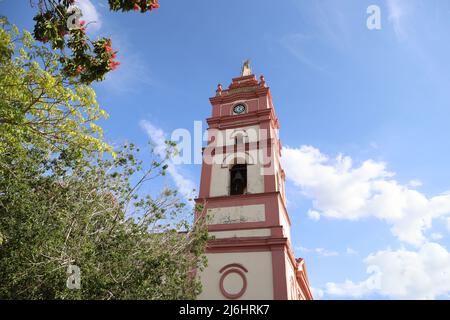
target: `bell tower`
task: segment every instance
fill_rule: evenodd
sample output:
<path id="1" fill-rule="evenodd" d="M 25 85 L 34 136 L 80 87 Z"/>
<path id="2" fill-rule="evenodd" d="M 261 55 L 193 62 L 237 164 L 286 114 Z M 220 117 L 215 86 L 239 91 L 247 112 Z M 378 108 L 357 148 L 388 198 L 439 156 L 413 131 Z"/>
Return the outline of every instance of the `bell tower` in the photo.
<path id="1" fill-rule="evenodd" d="M 206 216 L 210 235 L 214 238 L 208 242 L 207 250 L 208 266 L 199 273 L 203 288 L 199 299 L 274 299 L 278 300 L 295 299 L 313 299 L 310 289 L 303 259 L 296 259 L 292 250 L 290 231 L 291 224 L 287 210 L 284 186 L 285 175 L 280 163 L 281 151 L 281 144 L 278 133 L 280 127 L 275 111 L 270 91 L 262 75 L 258 80 L 251 71 L 249 60 L 243 64 L 241 76 L 233 79 L 227 90 L 219 84 L 214 97 L 210 98 L 212 109 L 212 116 L 207 119 L 208 127 L 208 143 L 203 152 L 203 160 L 199 196 L 195 201 L 203 206 L 203 211 L 196 214 Z"/>

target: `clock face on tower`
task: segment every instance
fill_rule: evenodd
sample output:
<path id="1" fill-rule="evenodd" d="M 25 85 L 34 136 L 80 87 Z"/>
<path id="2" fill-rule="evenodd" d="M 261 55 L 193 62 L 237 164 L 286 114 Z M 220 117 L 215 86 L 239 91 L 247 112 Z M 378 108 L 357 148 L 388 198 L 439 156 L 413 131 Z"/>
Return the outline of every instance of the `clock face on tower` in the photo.
<path id="1" fill-rule="evenodd" d="M 245 112 L 246 108 L 244 104 L 238 104 L 234 106 L 233 109 L 234 114 L 241 114 Z"/>

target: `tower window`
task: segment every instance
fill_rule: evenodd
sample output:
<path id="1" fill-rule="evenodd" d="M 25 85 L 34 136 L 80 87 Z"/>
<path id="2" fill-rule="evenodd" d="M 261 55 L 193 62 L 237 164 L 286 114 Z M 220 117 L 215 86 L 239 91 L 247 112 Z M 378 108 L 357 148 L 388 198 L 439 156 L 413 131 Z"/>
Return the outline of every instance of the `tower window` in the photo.
<path id="1" fill-rule="evenodd" d="M 241 195 L 246 193 L 247 189 L 247 165 L 245 164 L 236 164 L 231 168 L 230 173 L 230 195 Z"/>

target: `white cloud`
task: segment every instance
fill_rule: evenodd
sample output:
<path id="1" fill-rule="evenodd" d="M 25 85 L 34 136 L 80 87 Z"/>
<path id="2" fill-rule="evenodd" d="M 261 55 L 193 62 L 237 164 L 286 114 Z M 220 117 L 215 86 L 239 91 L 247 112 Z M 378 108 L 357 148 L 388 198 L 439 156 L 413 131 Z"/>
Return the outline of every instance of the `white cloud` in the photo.
<path id="1" fill-rule="evenodd" d="M 359 298 L 363 296 L 368 294 L 370 291 L 368 287 L 368 282 L 364 281 L 359 283 L 355 283 L 350 280 L 346 280 L 345 282 L 337 284 L 331 282 L 327 283 L 324 291 L 327 295 L 340 296 Z"/>
<path id="2" fill-rule="evenodd" d="M 83 14 L 81 19 L 79 20 L 85 20 L 87 25 L 88 23 L 87 30 L 88 32 L 92 31 L 96 31 L 100 29 L 102 24 L 102 22 L 99 14 L 96 8 L 90 0 L 77 0 L 75 3 L 76 6 L 81 9 L 82 13 Z"/>
<path id="3" fill-rule="evenodd" d="M 317 211 L 313 210 L 309 210 L 308 212 L 308 216 L 311 220 L 318 221 L 320 220 L 320 213 Z"/>
<path id="4" fill-rule="evenodd" d="M 323 248 L 308 248 L 300 246 L 301 247 L 297 247 L 296 249 L 302 252 L 309 253 L 315 253 L 320 256 L 327 257 L 338 256 L 339 254 L 338 252 L 334 251 L 330 251 Z"/>
<path id="5" fill-rule="evenodd" d="M 314 298 L 315 299 L 317 300 L 323 298 L 324 294 L 324 291 L 322 289 L 311 287 L 312 294 Z"/>
<path id="6" fill-rule="evenodd" d="M 443 239 L 443 235 L 439 233 L 432 233 L 430 236 L 431 239 L 435 241 L 437 241 Z"/>
<path id="7" fill-rule="evenodd" d="M 344 283 L 327 283 L 324 290 L 326 294 L 331 295 L 347 297 L 354 297 L 358 298 L 370 294 L 378 294 L 389 298 L 400 299 L 433 299 L 446 296 L 450 293 L 450 253 L 438 243 L 425 243 L 418 251 L 410 251 L 403 249 L 394 251 L 390 249 L 378 252 L 367 257 L 364 261 L 368 267 L 369 277 L 365 280 L 356 283 L 347 279 Z"/>
<path id="8" fill-rule="evenodd" d="M 393 179 L 394 174 L 386 170 L 386 163 L 367 160 L 355 168 L 350 157 L 339 155 L 336 159 L 331 160 L 317 149 L 310 146 L 303 146 L 299 148 L 283 148 L 283 161 L 287 178 L 297 186 L 304 195 L 312 199 L 313 213 L 308 215 L 314 219 L 320 216 L 338 219 L 357 220 L 368 217 L 374 217 L 384 221 L 391 225 L 391 232 L 400 240 L 417 246 L 427 241 L 423 232 L 431 227 L 432 219 L 450 213 L 450 193 L 429 197 Z"/>
<path id="9" fill-rule="evenodd" d="M 408 2 L 404 0 L 387 0 L 386 2 L 388 10 L 388 21 L 392 24 L 395 33 L 398 39 L 402 40 L 406 39 L 408 35 L 407 30 L 405 23 L 405 18 L 409 15 L 411 10 L 410 1 Z"/>
<path id="10" fill-rule="evenodd" d="M 423 185 L 421 181 L 417 179 L 412 179 L 414 180 L 410 180 L 408 184 L 408 186 L 413 188 L 422 186 Z"/>
<path id="11" fill-rule="evenodd" d="M 346 250 L 346 254 L 350 255 L 354 255 L 358 253 L 357 251 L 352 248 L 348 247 Z"/>
<path id="12" fill-rule="evenodd" d="M 315 251 L 316 253 L 325 257 L 338 256 L 339 254 L 338 252 L 334 251 L 329 251 L 323 248 L 316 248 Z"/>
<path id="13" fill-rule="evenodd" d="M 181 174 L 178 166 L 174 164 L 172 160 L 168 160 L 168 167 L 167 171 L 173 180 L 177 188 L 179 193 L 186 199 L 193 199 L 195 195 L 194 192 L 195 187 L 195 183 Z M 154 145 L 154 151 L 159 157 L 164 158 L 166 155 L 166 151 L 167 149 L 165 141 L 167 140 L 164 131 L 148 121 L 144 120 L 140 122 L 141 126 L 146 132 L 150 138 Z"/>

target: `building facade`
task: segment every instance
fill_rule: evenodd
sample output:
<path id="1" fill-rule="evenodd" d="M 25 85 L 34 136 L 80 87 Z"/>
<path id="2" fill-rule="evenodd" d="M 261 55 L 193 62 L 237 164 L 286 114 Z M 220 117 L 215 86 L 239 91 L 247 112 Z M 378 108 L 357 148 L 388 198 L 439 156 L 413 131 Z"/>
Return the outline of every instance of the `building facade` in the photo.
<path id="1" fill-rule="evenodd" d="M 210 235 L 215 237 L 208 242 L 207 250 L 208 266 L 198 273 L 204 289 L 198 299 L 274 299 L 278 300 L 295 299 L 313 299 L 303 259 L 296 259 L 292 249 L 290 232 L 291 224 L 287 210 L 284 186 L 285 182 L 285 175 L 280 162 L 281 152 L 281 144 L 278 133 L 280 127 L 272 100 L 270 91 L 263 76 L 257 79 L 246 62 L 242 70 L 241 76 L 233 79 L 229 87 L 225 90 L 219 83 L 215 96 L 210 99 L 212 107 L 212 116 L 207 119 L 208 127 L 208 143 L 203 152 L 203 160 L 199 196 L 196 202 L 202 205 L 204 211 L 196 213 L 206 217 Z"/>

